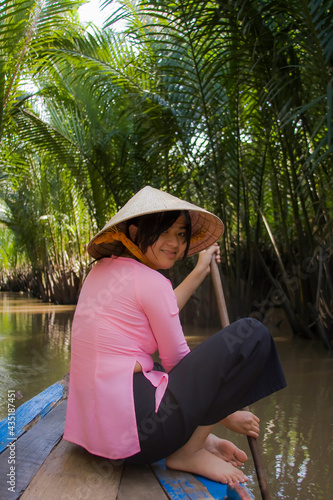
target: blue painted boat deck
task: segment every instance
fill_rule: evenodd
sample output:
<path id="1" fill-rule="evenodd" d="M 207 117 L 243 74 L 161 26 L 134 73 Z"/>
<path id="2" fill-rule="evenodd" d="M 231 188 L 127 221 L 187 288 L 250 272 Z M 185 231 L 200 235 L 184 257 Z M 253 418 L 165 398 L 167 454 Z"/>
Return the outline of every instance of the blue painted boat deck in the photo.
<path id="1" fill-rule="evenodd" d="M 152 468 L 171 500 L 201 500 L 207 498 L 217 500 L 238 500 L 242 499 L 247 500 L 254 499 L 252 494 L 245 485 L 239 484 L 231 486 L 222 484 L 208 479 L 201 476 L 184 473 L 177 471 L 171 471 L 166 467 L 164 459 L 152 465 Z"/>
<path id="2" fill-rule="evenodd" d="M 15 412 L 14 426 L 9 419 L 10 415 L 0 422 L 0 453 L 6 448 L 8 444 L 16 439 L 24 432 L 26 427 L 35 419 L 43 418 L 63 397 L 64 393 L 64 385 L 58 382 L 57 382 L 40 393 L 30 400 L 22 404 Z"/>
<path id="3" fill-rule="evenodd" d="M 224 500 L 227 494 L 227 486 L 207 479 L 200 476 L 176 472 L 174 473 L 170 472 L 166 467 L 164 459 L 163 460 L 152 465 L 153 470 L 165 490 L 172 500 L 184 500 L 200 498 L 200 499 L 211 498 L 207 495 L 205 495 L 205 490 L 216 500 Z M 195 477 L 196 482 L 192 481 Z M 203 488 L 200 487 L 201 484 Z"/>

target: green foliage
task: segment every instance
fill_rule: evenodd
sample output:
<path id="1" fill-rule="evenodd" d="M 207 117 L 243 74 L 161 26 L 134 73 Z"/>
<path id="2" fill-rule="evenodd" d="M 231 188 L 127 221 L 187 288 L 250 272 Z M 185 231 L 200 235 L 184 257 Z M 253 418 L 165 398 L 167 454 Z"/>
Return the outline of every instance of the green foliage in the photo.
<path id="1" fill-rule="evenodd" d="M 0 35 L 3 42 L 0 61 L 1 169 L 9 179 L 2 196 L 8 210 L 8 224 L 32 266 L 59 277 L 64 270 L 80 268 L 83 275 L 86 257 L 84 248 L 90 237 L 133 194 L 146 184 L 165 189 L 215 212 L 225 221 L 226 229 L 222 242 L 225 274 L 227 278 L 230 314 L 232 319 L 256 309 L 260 313 L 279 298 L 295 331 L 307 336 L 320 335 L 328 348 L 333 294 L 331 273 L 332 203 L 332 65 L 333 35 L 331 15 L 333 1 L 306 0 L 277 2 L 269 0 L 203 1 L 121 1 L 104 29 L 84 30 L 75 16 L 77 1 L 45 2 L 41 8 L 36 2 L 18 0 L 0 3 Z M 118 20 L 127 21 L 122 31 L 117 30 Z M 22 84 L 28 81 L 33 84 L 30 94 Z"/>

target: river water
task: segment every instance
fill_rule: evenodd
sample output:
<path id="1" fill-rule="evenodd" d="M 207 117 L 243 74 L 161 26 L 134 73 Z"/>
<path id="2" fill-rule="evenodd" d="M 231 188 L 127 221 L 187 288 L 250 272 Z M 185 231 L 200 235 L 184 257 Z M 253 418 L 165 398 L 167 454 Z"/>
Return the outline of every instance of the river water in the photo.
<path id="1" fill-rule="evenodd" d="M 258 443 L 272 499 L 325 500 L 332 498 L 333 481 L 333 356 L 319 344 L 293 337 L 281 311 L 275 310 L 273 316 L 266 317 L 266 322 L 276 342 L 288 384 L 287 388 L 255 404 L 251 409 L 261 420 L 261 433 Z M 0 420 L 7 416 L 7 390 L 15 390 L 17 397 L 16 402 L 18 406 L 63 377 L 70 367 L 70 330 L 75 306 L 57 306 L 44 304 L 23 294 L 0 292 Z M 217 434 L 233 441 L 248 453 L 249 459 L 244 469 L 250 479 L 248 483 L 256 498 L 260 499 L 253 462 L 245 436 L 237 436 L 217 425 Z M 190 347 L 197 345 L 213 331 L 184 328 Z"/>

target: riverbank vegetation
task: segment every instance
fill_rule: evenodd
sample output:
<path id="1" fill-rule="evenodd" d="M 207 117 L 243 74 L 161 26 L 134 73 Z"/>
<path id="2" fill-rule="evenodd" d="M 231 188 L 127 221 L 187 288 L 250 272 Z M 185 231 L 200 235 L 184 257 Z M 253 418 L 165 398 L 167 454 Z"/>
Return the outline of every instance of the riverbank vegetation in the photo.
<path id="1" fill-rule="evenodd" d="M 322 340 L 327 348 L 331 348 L 333 297 L 332 265 L 333 165 L 332 79 L 333 55 L 332 0 L 272 1 L 267 0 L 205 1 L 120 1 L 103 29 L 83 26 L 76 11 L 81 0 L 0 0 L 0 68 L 1 268 L 3 288 L 25 289 L 47 301 L 74 304 L 90 262 L 85 249 L 90 238 L 137 190 L 148 184 L 203 206 L 220 216 L 227 226 L 221 242 L 223 258 L 222 268 L 231 320 L 251 313 L 262 317 L 269 308 L 282 305 L 295 334 Z"/>

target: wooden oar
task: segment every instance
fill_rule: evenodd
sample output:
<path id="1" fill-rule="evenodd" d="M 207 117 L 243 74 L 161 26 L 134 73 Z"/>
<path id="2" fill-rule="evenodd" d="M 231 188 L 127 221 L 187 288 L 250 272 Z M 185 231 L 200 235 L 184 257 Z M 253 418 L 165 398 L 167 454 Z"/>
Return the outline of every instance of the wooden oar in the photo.
<path id="1" fill-rule="evenodd" d="M 221 279 L 214 253 L 211 263 L 211 274 L 216 297 L 218 310 L 222 328 L 227 327 L 230 323 L 225 300 Z M 270 500 L 271 498 L 269 493 L 261 458 L 256 438 L 247 436 L 248 441 L 254 462 L 259 485 L 261 494 L 263 500 Z M 244 410 L 249 410 L 249 408 L 245 406 Z"/>

